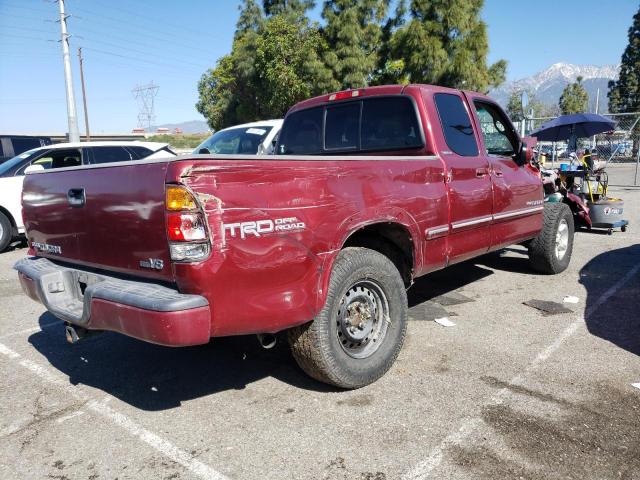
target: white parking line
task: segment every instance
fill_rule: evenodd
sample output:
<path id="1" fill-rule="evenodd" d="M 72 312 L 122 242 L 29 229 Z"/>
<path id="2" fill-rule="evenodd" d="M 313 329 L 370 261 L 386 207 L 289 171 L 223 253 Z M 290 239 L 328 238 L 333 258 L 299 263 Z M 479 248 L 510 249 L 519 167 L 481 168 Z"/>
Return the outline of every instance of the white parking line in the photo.
<path id="1" fill-rule="evenodd" d="M 60 320 L 57 320 L 34 327 L 29 327 L 31 328 L 11 332 L 11 333 L 0 336 L 0 340 L 1 340 L 15 336 L 18 336 L 28 334 L 35 333 L 39 331 L 44 330 L 50 327 L 64 323 Z"/>
<path id="2" fill-rule="evenodd" d="M 24 358 L 18 353 L 0 342 L 0 354 L 17 361 L 17 363 L 45 381 L 65 389 L 70 395 L 79 400 L 87 402 L 86 408 L 121 428 L 188 470 L 195 475 L 206 480 L 230 480 L 226 476 L 196 459 L 167 440 L 137 424 L 132 419 L 108 406 L 103 402 L 93 400 L 79 392 L 74 388 L 70 388 L 69 384 L 60 376 L 55 374 L 48 369 L 30 360 Z M 69 419 L 71 415 L 65 418 Z"/>
<path id="3" fill-rule="evenodd" d="M 564 342 L 576 332 L 580 325 L 593 315 L 601 306 L 635 276 L 640 270 L 640 262 L 632 268 L 593 303 L 584 313 L 584 318 L 578 317 L 546 348 L 537 355 L 521 373 L 510 380 L 509 384 L 516 385 L 523 383 L 525 376 L 544 362 L 556 351 L 561 347 Z M 429 478 L 430 474 L 442 461 L 444 451 L 447 447 L 461 443 L 464 439 L 473 433 L 483 422 L 480 417 L 473 417 L 463 422 L 459 429 L 449 434 L 440 444 L 433 448 L 427 458 L 417 464 L 402 476 L 402 480 L 416 480 Z M 501 404 L 512 393 L 508 388 L 503 388 L 484 405 Z"/>

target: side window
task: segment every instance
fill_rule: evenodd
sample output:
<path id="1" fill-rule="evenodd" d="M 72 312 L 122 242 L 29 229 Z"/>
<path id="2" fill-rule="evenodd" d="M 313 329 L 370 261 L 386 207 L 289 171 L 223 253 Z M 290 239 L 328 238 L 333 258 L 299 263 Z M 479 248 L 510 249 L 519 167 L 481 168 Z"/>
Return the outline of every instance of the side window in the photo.
<path id="1" fill-rule="evenodd" d="M 327 107 L 325 121 L 325 149 L 330 150 L 340 149 L 339 150 L 357 149 L 359 141 L 360 102 L 343 105 Z"/>
<path id="2" fill-rule="evenodd" d="M 92 154 L 92 164 L 98 164 L 127 161 L 132 160 L 132 156 L 124 147 L 108 146 L 91 148 Z"/>
<path id="3" fill-rule="evenodd" d="M 456 94 L 434 94 L 434 99 L 447 145 L 454 152 L 462 156 L 478 156 L 478 148 L 470 118 L 467 113 L 461 98 Z"/>
<path id="4" fill-rule="evenodd" d="M 128 151 L 132 153 L 133 160 L 134 159 L 141 159 L 145 158 L 151 154 L 153 153 L 153 151 L 145 147 L 137 146 L 127 146 L 126 148 Z"/>
<path id="5" fill-rule="evenodd" d="M 317 154 L 322 152 L 322 124 L 324 108 L 312 108 L 290 114 L 287 118 L 281 132 L 281 137 L 277 154 L 297 154 L 301 155 L 312 154 Z"/>
<path id="6" fill-rule="evenodd" d="M 419 148 L 423 146 L 423 142 L 420 131 L 419 122 L 413 105 L 409 98 L 397 97 L 389 97 L 385 98 L 373 98 L 363 101 L 363 107 L 361 133 L 362 150 L 387 150 L 411 148 Z"/>
<path id="7" fill-rule="evenodd" d="M 54 168 L 58 168 L 78 166 L 82 164 L 82 156 L 80 150 L 73 149 L 65 150 L 52 149 L 42 155 L 33 161 L 26 164 L 17 171 L 15 175 L 24 175 L 24 170 L 31 165 L 42 165 L 45 169 Z"/>
<path id="8" fill-rule="evenodd" d="M 510 156 L 514 155 L 517 147 L 517 141 L 510 123 L 504 114 L 495 106 L 488 103 L 478 102 L 474 102 L 475 107 L 479 120 L 482 134 L 488 155 L 505 156 Z"/>
<path id="9" fill-rule="evenodd" d="M 33 161 L 27 162 L 21 167 L 16 171 L 15 176 L 20 176 L 25 175 L 26 168 L 32 165 L 41 165 L 45 170 L 51 168 L 53 160 L 53 158 L 50 154 L 46 154 Z"/>

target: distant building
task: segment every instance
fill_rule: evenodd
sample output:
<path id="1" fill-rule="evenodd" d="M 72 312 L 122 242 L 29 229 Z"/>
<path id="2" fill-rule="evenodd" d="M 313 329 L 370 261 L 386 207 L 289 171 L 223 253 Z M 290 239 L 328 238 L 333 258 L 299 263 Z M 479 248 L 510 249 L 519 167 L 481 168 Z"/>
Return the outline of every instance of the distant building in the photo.
<path id="1" fill-rule="evenodd" d="M 143 134 L 146 132 L 145 129 L 146 128 L 137 127 L 132 129 L 132 133 Z"/>
<path id="2" fill-rule="evenodd" d="M 156 130 L 156 134 L 163 134 L 167 135 L 171 134 L 169 128 L 162 127 L 158 127 Z"/>

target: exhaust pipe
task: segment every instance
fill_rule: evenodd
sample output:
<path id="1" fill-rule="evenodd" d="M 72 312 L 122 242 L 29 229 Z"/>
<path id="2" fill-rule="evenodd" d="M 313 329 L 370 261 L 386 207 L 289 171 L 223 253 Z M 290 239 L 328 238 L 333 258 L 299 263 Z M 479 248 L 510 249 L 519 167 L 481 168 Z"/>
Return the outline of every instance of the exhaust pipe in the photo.
<path id="1" fill-rule="evenodd" d="M 103 332 L 99 330 L 89 330 L 85 328 L 76 326 L 70 323 L 66 322 L 65 325 L 65 334 L 67 342 L 71 344 L 75 344 L 84 338 L 88 336 L 97 334 Z"/>
<path id="2" fill-rule="evenodd" d="M 65 333 L 66 339 L 68 343 L 73 344 L 77 343 L 84 337 L 86 333 L 86 329 L 80 328 L 81 327 L 76 327 L 66 322 L 65 327 Z"/>
<path id="3" fill-rule="evenodd" d="M 277 341 L 276 336 L 272 334 L 257 334 L 257 339 L 261 346 L 265 349 L 270 349 L 274 347 L 276 345 Z"/>

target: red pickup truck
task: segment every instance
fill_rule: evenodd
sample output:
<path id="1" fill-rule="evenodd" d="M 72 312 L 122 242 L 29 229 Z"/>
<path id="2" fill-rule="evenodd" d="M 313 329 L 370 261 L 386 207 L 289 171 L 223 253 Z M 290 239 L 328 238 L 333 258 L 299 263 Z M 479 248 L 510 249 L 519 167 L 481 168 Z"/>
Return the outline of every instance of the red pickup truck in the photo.
<path id="1" fill-rule="evenodd" d="M 573 226 L 571 210 L 562 203 L 544 203 L 540 173 L 531 162 L 530 150 L 518 136 L 507 116 L 493 100 L 481 94 L 425 85 L 375 87 L 333 93 L 298 103 L 287 113 L 274 156 L 193 155 L 164 159 L 67 168 L 26 175 L 22 204 L 31 255 L 15 264 L 25 293 L 67 323 L 67 335 L 73 342 L 90 330 L 110 330 L 158 344 L 176 346 L 208 343 L 211 337 L 257 334 L 268 344 L 270 335 L 285 329 L 295 358 L 305 371 L 318 380 L 346 388 L 357 388 L 375 381 L 389 369 L 402 346 L 407 324 L 407 290 L 416 277 L 512 244 L 527 244 L 532 266 L 542 273 L 558 273 L 567 267 L 572 252 Z"/>

